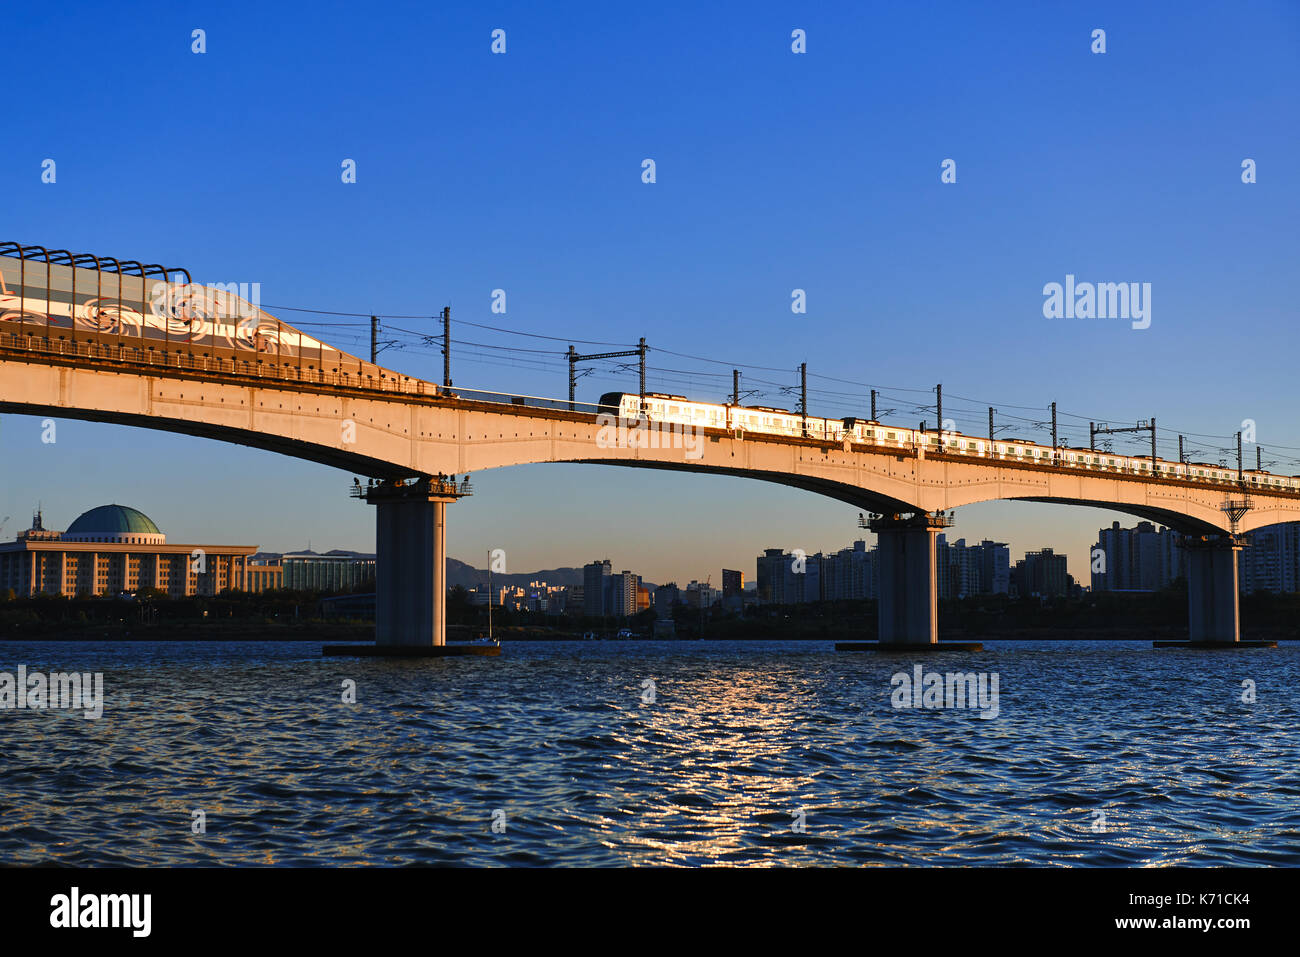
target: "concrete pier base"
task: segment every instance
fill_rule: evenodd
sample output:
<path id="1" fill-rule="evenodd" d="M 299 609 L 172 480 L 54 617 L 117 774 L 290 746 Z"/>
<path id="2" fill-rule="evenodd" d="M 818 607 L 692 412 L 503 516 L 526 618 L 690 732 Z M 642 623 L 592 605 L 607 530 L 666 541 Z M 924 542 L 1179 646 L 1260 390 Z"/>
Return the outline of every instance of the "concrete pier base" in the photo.
<path id="1" fill-rule="evenodd" d="M 880 563 L 878 611 L 879 619 L 879 644 L 887 646 L 921 646 L 938 644 L 936 550 L 936 537 L 939 530 L 951 524 L 949 519 L 922 513 L 908 517 L 892 516 L 876 516 L 867 525 L 878 536 L 878 559 Z"/>
<path id="2" fill-rule="evenodd" d="M 834 648 L 838 651 L 872 651 L 886 653 L 912 654 L 917 653 L 958 652 L 976 652 L 984 650 L 981 642 L 947 641 L 945 642 L 837 642 Z"/>
<path id="3" fill-rule="evenodd" d="M 1152 642 L 1154 648 L 1178 648 L 1200 650 L 1277 648 L 1277 642 L 1272 640 L 1203 641 L 1157 640 Z"/>
<path id="4" fill-rule="evenodd" d="M 326 645 L 321 649 L 324 656 L 375 657 L 439 657 L 462 656 L 500 656 L 500 647 L 496 645 L 473 645 L 451 644 L 420 646 L 402 645 L 361 644 L 363 645 Z"/>

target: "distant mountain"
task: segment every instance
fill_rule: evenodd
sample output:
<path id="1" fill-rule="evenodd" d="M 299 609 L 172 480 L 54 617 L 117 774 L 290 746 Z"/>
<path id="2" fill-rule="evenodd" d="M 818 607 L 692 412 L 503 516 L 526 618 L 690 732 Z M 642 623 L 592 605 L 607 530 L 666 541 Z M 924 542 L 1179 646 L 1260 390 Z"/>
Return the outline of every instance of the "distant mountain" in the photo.
<path id="1" fill-rule="evenodd" d="M 543 581 L 549 585 L 570 587 L 584 584 L 583 568 L 577 567 L 564 567 L 524 573 L 512 574 L 492 573 L 493 590 L 508 586 L 526 587 L 532 581 Z M 487 571 L 449 557 L 445 560 L 448 587 L 462 586 L 468 589 L 478 585 L 487 586 Z M 653 592 L 655 585 L 644 581 L 641 584 Z"/>
<path id="2" fill-rule="evenodd" d="M 508 574 L 493 573 L 492 579 L 493 589 L 508 586 L 526 587 L 532 581 L 542 581 L 553 586 L 570 587 L 583 584 L 584 574 L 582 567 L 564 567 L 524 573 Z M 487 572 L 483 569 L 478 569 L 467 563 L 448 557 L 446 561 L 447 587 L 463 586 L 467 589 L 487 584 Z M 251 557 L 257 560 L 280 560 L 283 554 L 312 555 L 321 554 L 304 549 L 296 552 L 284 553 L 260 552 Z M 373 559 L 373 554 L 336 549 L 322 554 L 329 555 L 347 555 Z M 656 586 L 646 581 L 641 583 L 652 591 Z"/>
<path id="3" fill-rule="evenodd" d="M 523 573 L 509 574 L 493 573 L 492 578 L 493 589 L 508 586 L 518 586 L 525 587 L 532 581 L 543 581 L 550 585 L 559 586 L 571 586 L 583 584 L 583 572 L 581 568 L 566 567 Z M 448 557 L 446 561 L 446 571 L 448 587 L 462 586 L 468 589 L 478 585 L 487 585 L 487 571 L 478 569 L 464 562 Z"/>

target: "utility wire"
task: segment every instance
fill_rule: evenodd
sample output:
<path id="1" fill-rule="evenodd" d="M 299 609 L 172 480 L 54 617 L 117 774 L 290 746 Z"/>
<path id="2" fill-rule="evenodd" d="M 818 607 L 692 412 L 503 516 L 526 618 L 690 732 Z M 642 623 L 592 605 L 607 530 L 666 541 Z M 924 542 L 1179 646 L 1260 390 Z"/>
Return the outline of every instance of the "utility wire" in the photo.
<path id="1" fill-rule="evenodd" d="M 1046 432 L 1049 426 L 1045 419 L 1017 416 L 1008 410 L 1028 411 L 1042 415 L 1046 408 L 1015 403 L 993 403 L 949 391 L 944 397 L 954 404 L 944 409 L 960 415 L 973 415 L 992 404 L 998 411 L 998 418 L 1031 430 Z M 914 395 L 933 393 L 933 389 L 878 385 L 809 371 L 808 378 L 877 391 L 877 397 L 900 407 L 883 413 L 894 414 L 905 411 L 926 415 L 936 412 L 936 405 L 917 402 L 896 392 Z M 789 397 L 797 391 L 795 380 L 796 370 L 715 359 L 647 345 L 647 351 L 729 368 L 791 374 L 791 379 L 782 383 L 747 375 L 745 385 L 769 386 L 779 396 Z M 1209 452 L 1235 458 L 1235 435 L 1196 432 L 1166 425 L 1158 430 L 1158 448 L 1177 434 L 1225 447 L 1184 452 L 1188 455 Z M 458 319 L 457 324 L 504 334 L 573 344 L 629 347 L 629 343 L 555 336 Z M 555 366 L 563 366 L 568 353 L 453 339 L 455 345 L 501 352 L 555 357 Z M 828 406 L 859 408 L 866 395 L 827 389 L 808 389 L 808 394 Z M 723 379 L 726 373 L 654 367 L 647 366 L 647 376 L 653 371 L 664 381 L 685 381 L 693 384 L 700 379 Z M 266 309 L 353 319 L 370 319 L 373 314 L 270 305 Z M 1083 422 L 1129 421 L 1126 417 L 1088 415 L 1058 409 L 1057 418 Z M 1300 452 L 1300 446 L 1267 443 L 1272 463 L 1300 461 L 1277 453 Z M 384 329 L 415 337 L 436 348 L 441 342 L 436 333 L 423 332 L 387 325 Z M 374 314 L 375 318 L 403 320 L 416 319 L 439 320 L 441 315 Z M 359 327 L 367 323 L 305 323 L 301 325 L 312 328 Z M 1143 442 L 1140 436 L 1126 435 L 1113 437 L 1126 442 Z M 394 342 L 392 348 L 416 351 L 410 344 Z M 624 363 L 614 367 L 615 371 L 633 369 L 636 365 Z M 532 368 L 543 368 L 541 361 L 532 359 Z M 772 394 L 768 391 L 758 390 L 759 397 Z M 994 429 L 999 432 L 1009 427 L 1005 424 Z M 526 360 L 514 359 L 515 365 Z"/>

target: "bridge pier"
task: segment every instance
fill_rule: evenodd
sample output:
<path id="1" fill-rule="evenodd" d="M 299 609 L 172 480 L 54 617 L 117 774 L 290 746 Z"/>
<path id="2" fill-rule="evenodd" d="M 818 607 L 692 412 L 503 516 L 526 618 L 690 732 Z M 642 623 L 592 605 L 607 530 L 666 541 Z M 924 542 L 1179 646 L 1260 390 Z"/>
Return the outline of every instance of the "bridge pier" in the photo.
<path id="1" fill-rule="evenodd" d="M 1255 640 L 1243 641 L 1240 637 L 1239 557 L 1242 547 L 1233 535 L 1201 537 L 1182 540 L 1187 569 L 1189 641 L 1155 641 L 1155 647 L 1230 648 L 1276 647 L 1276 642 Z"/>
<path id="2" fill-rule="evenodd" d="M 446 644 L 445 607 L 445 508 L 456 498 L 436 494 L 427 487 L 428 483 L 418 483 L 414 486 L 380 486 L 365 499 L 376 508 L 376 644 L 381 645 L 412 646 L 441 646 Z"/>
<path id="3" fill-rule="evenodd" d="M 1193 642 L 1237 642 L 1240 638 L 1238 555 L 1242 548 L 1229 536 L 1220 536 L 1185 542 L 1189 612 L 1189 639 Z"/>
<path id="4" fill-rule="evenodd" d="M 879 640 L 881 644 L 936 644 L 938 640 L 936 541 L 938 531 L 950 522 L 922 513 L 908 518 L 894 516 L 873 518 L 868 527 L 878 535 L 879 587 L 878 606 Z"/>
<path id="5" fill-rule="evenodd" d="M 867 527 L 878 535 L 879 588 L 878 601 L 878 643 L 845 642 L 836 644 L 837 650 L 896 650 L 911 651 L 944 650 L 982 650 L 982 644 L 970 642 L 939 642 L 938 635 L 936 540 L 938 531 L 952 524 L 951 519 L 941 515 L 918 513 L 911 516 L 874 516 Z"/>
<path id="6" fill-rule="evenodd" d="M 445 505 L 471 494 L 468 478 L 461 484 L 441 476 L 435 479 L 423 478 L 411 482 L 396 480 L 353 489 L 353 495 L 376 507 L 376 644 L 325 646 L 326 655 L 363 655 L 437 656 L 456 654 L 497 654 L 500 650 L 493 646 L 448 645 L 446 641 Z"/>

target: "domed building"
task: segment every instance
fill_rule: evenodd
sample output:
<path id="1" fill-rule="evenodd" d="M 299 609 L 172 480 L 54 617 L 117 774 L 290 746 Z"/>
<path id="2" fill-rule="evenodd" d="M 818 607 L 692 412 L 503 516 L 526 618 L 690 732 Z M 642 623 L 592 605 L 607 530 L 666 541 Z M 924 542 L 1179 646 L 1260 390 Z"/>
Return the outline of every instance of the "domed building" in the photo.
<path id="1" fill-rule="evenodd" d="M 150 518 L 134 508 L 114 504 L 97 507 L 84 513 L 75 520 L 62 535 L 63 541 L 161 545 L 166 543 L 165 536 Z"/>
<path id="2" fill-rule="evenodd" d="M 168 544 L 164 533 L 146 514 L 129 506 L 111 504 L 93 508 L 76 518 L 63 533 L 44 528 L 42 512 L 36 511 L 31 529 L 21 532 L 13 542 L 0 543 L 0 591 L 12 590 L 19 596 L 46 594 L 70 596 L 131 594 L 149 586 L 175 597 L 218 594 L 224 590 L 259 591 L 279 587 L 278 568 L 249 565 L 256 546 Z"/>

